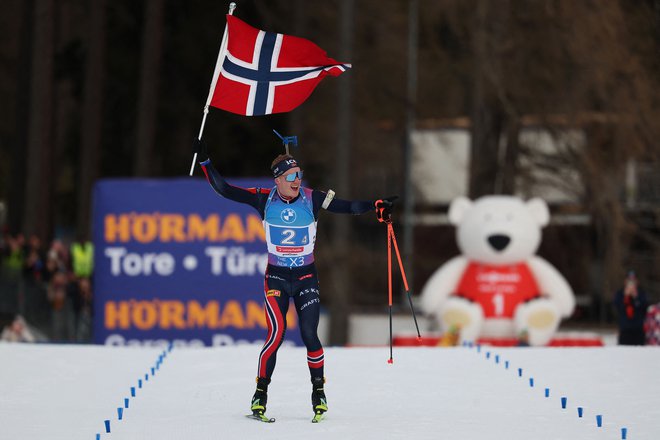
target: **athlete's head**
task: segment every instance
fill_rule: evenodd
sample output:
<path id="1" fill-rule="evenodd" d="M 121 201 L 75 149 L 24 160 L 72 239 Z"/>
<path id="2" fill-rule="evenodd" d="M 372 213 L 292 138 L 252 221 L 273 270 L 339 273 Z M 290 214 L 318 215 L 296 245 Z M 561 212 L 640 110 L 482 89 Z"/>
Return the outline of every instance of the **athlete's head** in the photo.
<path id="1" fill-rule="evenodd" d="M 297 161 L 290 155 L 286 154 L 282 154 L 275 158 L 272 163 L 271 168 L 279 195 L 286 199 L 295 198 L 299 194 L 302 176 L 302 171 L 298 165 Z"/>

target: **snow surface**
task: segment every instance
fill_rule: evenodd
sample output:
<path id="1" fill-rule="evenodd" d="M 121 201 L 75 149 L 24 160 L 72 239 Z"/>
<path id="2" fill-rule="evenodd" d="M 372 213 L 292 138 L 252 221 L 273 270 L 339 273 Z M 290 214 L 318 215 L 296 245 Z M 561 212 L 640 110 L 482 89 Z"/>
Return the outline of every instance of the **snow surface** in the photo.
<path id="1" fill-rule="evenodd" d="M 388 364 L 389 348 L 327 348 L 325 353 L 326 391 L 330 410 L 321 424 L 311 424 L 310 386 L 304 348 L 282 347 L 278 355 L 278 364 L 269 390 L 268 415 L 278 419 L 273 425 L 246 419 L 254 385 L 259 345 L 197 349 L 173 348 L 152 377 L 151 370 L 165 349 L 91 346 L 67 346 L 0 344 L 0 439 L 95 439 L 98 432 L 100 439 L 309 439 L 509 439 L 621 439 L 621 427 L 628 428 L 627 439 L 660 439 L 660 382 L 657 378 L 660 361 L 660 349 L 648 347 L 565 348 L 394 348 L 394 364 Z M 124 406 L 124 398 L 130 398 L 122 420 L 118 420 L 117 407 Z M 603 427 L 597 428 L 595 414 L 603 415 Z M 559 404 L 562 396 L 568 397 L 566 410 Z M 105 433 L 104 422 L 110 419 L 111 433 Z M 577 406 L 585 408 L 583 418 L 578 418 Z M 130 387 L 136 387 L 136 397 L 130 397 Z M 138 389 L 138 379 L 143 380 L 143 387 Z M 549 388 L 550 396 L 545 398 L 545 388 Z"/>

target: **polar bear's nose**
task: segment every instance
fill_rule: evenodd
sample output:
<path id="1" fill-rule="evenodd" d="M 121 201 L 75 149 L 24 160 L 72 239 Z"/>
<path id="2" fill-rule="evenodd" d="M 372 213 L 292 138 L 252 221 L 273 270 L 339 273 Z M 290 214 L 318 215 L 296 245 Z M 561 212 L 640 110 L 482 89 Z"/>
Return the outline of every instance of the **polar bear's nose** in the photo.
<path id="1" fill-rule="evenodd" d="M 488 241 L 493 248 L 498 251 L 501 251 L 505 249 L 511 241 L 509 237 L 505 235 L 501 235 L 497 234 L 498 235 L 492 235 L 488 237 Z"/>

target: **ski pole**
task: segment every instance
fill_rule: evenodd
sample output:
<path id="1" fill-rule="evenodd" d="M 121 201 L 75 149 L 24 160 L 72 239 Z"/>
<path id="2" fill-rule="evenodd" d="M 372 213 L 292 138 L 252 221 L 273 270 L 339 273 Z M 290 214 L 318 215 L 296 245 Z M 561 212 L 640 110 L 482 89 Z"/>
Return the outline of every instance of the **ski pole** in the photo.
<path id="1" fill-rule="evenodd" d="M 391 215 L 387 214 L 382 206 L 382 200 L 378 200 L 375 202 L 377 218 L 379 222 L 388 224 L 387 237 L 387 244 L 388 254 L 387 258 L 388 268 L 388 297 L 389 319 L 389 339 L 390 357 L 388 360 L 389 365 L 393 363 L 393 335 L 392 312 L 392 302 L 393 304 L 392 295 L 392 241 L 389 227 L 392 221 Z"/>
<path id="2" fill-rule="evenodd" d="M 392 249 L 392 242 L 390 232 L 391 225 L 392 224 L 388 223 L 388 237 L 387 241 L 388 249 L 388 293 L 389 315 L 389 334 L 390 356 L 388 363 L 391 364 L 393 363 L 393 336 L 392 313 Z"/>
<path id="3" fill-rule="evenodd" d="M 417 320 L 415 311 L 413 305 L 409 288 L 402 261 L 397 243 L 394 232 L 393 227 L 390 222 L 388 225 L 388 233 L 392 241 L 393 241 L 399 265 L 400 270 L 406 291 L 408 300 L 411 310 L 416 328 L 418 341 L 421 340 L 421 336 Z"/>
<path id="4" fill-rule="evenodd" d="M 412 313 L 417 332 L 417 339 L 421 341 L 421 336 L 412 301 L 408 284 L 398 246 L 393 229 L 391 215 L 385 212 L 385 210 L 382 206 L 382 200 L 377 200 L 375 204 L 377 208 L 377 218 L 379 222 L 387 224 L 388 267 L 388 296 L 389 318 L 389 333 L 390 355 L 388 363 L 393 364 L 393 334 L 392 311 L 392 242 L 394 245 L 401 274 L 407 294 L 409 303 Z"/>

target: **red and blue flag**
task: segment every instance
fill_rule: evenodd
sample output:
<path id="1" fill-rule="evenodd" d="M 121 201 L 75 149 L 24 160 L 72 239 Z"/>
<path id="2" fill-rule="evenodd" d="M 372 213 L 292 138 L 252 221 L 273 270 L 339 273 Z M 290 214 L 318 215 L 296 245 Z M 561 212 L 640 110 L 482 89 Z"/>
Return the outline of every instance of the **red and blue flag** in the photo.
<path id="1" fill-rule="evenodd" d="M 215 84 L 210 105 L 239 115 L 254 116 L 291 111 L 305 101 L 323 78 L 328 75 L 338 76 L 350 68 L 350 64 L 340 63 L 327 56 L 326 52 L 309 40 L 292 36 L 260 30 L 250 26 L 233 15 L 227 15 L 228 38 L 226 51 L 212 84 Z"/>

